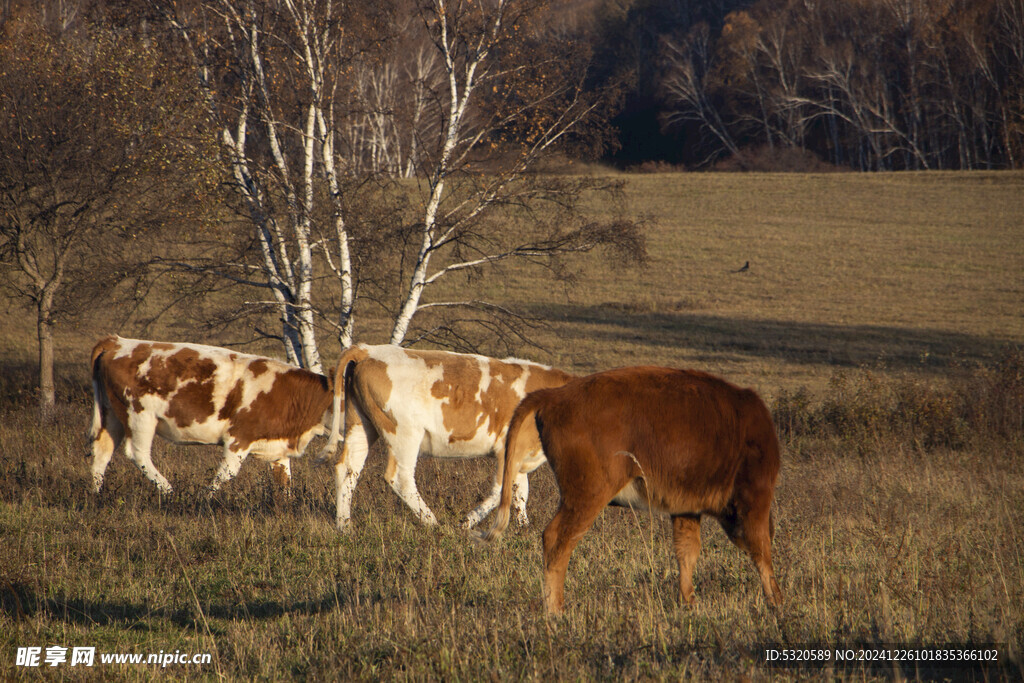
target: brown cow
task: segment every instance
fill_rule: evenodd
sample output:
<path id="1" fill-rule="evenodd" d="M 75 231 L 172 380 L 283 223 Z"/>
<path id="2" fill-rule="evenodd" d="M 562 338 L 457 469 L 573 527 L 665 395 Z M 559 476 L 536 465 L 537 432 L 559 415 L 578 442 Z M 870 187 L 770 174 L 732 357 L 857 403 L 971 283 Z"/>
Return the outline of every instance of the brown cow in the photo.
<path id="1" fill-rule="evenodd" d="M 275 480 L 286 486 L 290 476 L 289 457 L 300 456 L 313 436 L 327 432 L 323 420 L 334 396 L 329 378 L 275 360 L 205 345 L 143 341 L 110 336 L 100 340 L 92 351 L 94 415 L 91 431 L 93 460 L 92 471 L 95 492 L 100 490 L 107 464 L 123 439 L 126 454 L 164 494 L 172 491 L 169 483 L 151 462 L 151 446 L 155 433 L 175 443 L 222 444 L 224 457 L 210 488 L 213 492 L 236 474 L 249 453 L 271 463 Z"/>
<path id="2" fill-rule="evenodd" d="M 561 497 L 559 508 L 543 534 L 545 606 L 549 612 L 558 613 L 563 608 L 565 571 L 573 548 L 606 504 L 639 506 L 671 516 L 681 595 L 688 605 L 694 602 L 692 574 L 700 549 L 700 518 L 704 513 L 716 517 L 731 540 L 750 555 L 756 565 L 768 603 L 781 604 L 783 598 L 773 574 L 771 559 L 772 522 L 771 505 L 780 462 L 778 442 L 769 411 L 754 391 L 742 389 L 706 373 L 657 367 L 634 367 L 608 371 L 577 379 L 559 388 L 541 390 L 527 396 L 517 408 L 507 435 L 500 503 L 494 525 L 484 538 L 489 541 L 499 537 L 508 525 L 511 484 L 524 462 L 529 465 L 540 442 L 557 479 Z"/>
<path id="3" fill-rule="evenodd" d="M 522 397 L 535 389 L 562 385 L 572 377 L 566 372 L 528 361 L 513 359 L 498 360 L 482 356 L 441 351 L 405 349 L 394 345 L 355 345 L 345 350 L 340 359 L 335 380 L 335 408 L 330 439 L 317 458 L 324 463 L 337 448 L 344 414 L 344 446 L 335 460 L 336 490 L 336 525 L 342 531 L 350 522 L 352 496 L 370 447 L 380 437 L 388 446 L 389 460 L 385 476 L 389 484 L 425 524 L 436 524 L 436 518 L 416 489 L 415 470 L 419 455 L 462 458 L 503 454 L 509 419 Z M 544 462 L 542 454 L 534 454 L 533 467 L 523 468 L 515 482 L 516 493 L 514 500 L 520 522 L 526 524 L 527 473 Z M 490 494 L 467 518 L 464 524 L 468 528 L 481 521 L 497 504 L 502 482 L 495 480 Z"/>

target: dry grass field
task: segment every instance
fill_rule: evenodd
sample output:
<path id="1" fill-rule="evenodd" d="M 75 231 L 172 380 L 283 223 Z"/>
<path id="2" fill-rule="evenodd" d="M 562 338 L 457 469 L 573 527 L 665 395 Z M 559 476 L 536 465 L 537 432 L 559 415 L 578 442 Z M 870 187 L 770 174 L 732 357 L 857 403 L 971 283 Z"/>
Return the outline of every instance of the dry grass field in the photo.
<path id="1" fill-rule="evenodd" d="M 593 680 L 886 679 L 1021 680 L 1024 666 L 1024 173 L 909 173 L 864 175 L 665 174 L 627 177 L 628 206 L 650 218 L 648 267 L 624 270 L 590 254 L 576 287 L 553 287 L 534 270 L 510 268 L 473 286 L 492 298 L 522 306 L 547 324 L 520 354 L 582 373 L 640 363 L 700 367 L 759 390 L 772 408 L 783 446 L 783 469 L 776 493 L 774 563 L 787 602 L 779 611 L 766 608 L 754 570 L 713 522 L 704 522 L 703 549 L 695 574 L 698 608 L 680 605 L 668 520 L 620 509 L 606 510 L 573 553 L 566 584 L 566 616 L 546 619 L 540 607 L 540 535 L 557 504 L 557 488 L 547 467 L 532 475 L 529 528 L 512 527 L 495 546 L 477 546 L 457 525 L 483 494 L 494 461 L 420 461 L 418 486 L 443 525 L 423 529 L 383 481 L 381 454 L 372 455 L 355 494 L 352 531 L 341 537 L 333 528 L 333 481 L 309 460 L 295 462 L 291 495 L 275 492 L 266 465 L 253 461 L 209 503 L 202 492 L 220 458 L 216 448 L 155 445 L 153 459 L 177 490 L 165 498 L 119 453 L 112 461 L 102 494 L 89 493 L 85 433 L 91 411 L 85 359 L 103 321 L 59 331 L 59 404 L 56 422 L 40 426 L 32 402 L 33 324 L 22 311 L 0 309 L 0 679 L 236 679 Z M 997 648 L 1000 662 L 989 665 L 856 663 L 819 668 L 766 666 L 764 648 L 806 644 L 856 649 L 865 646 Z M 18 667 L 19 647 L 96 647 L 95 666 Z M 210 653 L 208 664 L 103 664 L 99 653 Z M 173 319 L 162 321 L 150 336 L 222 344 L 231 339 L 189 339 Z M 374 342 L 375 321 L 365 321 L 364 340 Z"/>

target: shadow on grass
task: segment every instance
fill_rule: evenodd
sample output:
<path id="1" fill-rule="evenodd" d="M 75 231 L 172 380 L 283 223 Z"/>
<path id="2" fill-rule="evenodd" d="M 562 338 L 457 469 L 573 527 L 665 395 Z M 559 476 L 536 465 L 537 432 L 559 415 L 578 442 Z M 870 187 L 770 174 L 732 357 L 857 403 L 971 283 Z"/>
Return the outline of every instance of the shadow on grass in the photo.
<path id="1" fill-rule="evenodd" d="M 0 583 L 0 613 L 13 620 L 28 618 L 44 613 L 49 620 L 88 627 L 117 625 L 129 630 L 153 630 L 150 619 L 166 620 L 180 627 L 204 629 L 203 618 L 229 621 L 242 620 L 270 620 L 289 614 L 317 614 L 331 612 L 344 608 L 352 602 L 350 591 L 339 588 L 317 599 L 299 600 L 288 603 L 276 600 L 232 601 L 216 601 L 203 605 L 203 615 L 198 614 L 193 603 L 186 607 L 170 608 L 156 607 L 136 602 L 92 600 L 59 594 L 53 597 L 42 598 L 24 581 Z M 392 597 L 380 595 L 361 595 L 360 602 L 390 601 Z M 210 624 L 211 631 L 216 632 L 215 624 Z"/>
<path id="2" fill-rule="evenodd" d="M 788 362 L 845 367 L 856 367 L 877 362 L 893 369 L 938 369 L 948 367 L 951 363 L 988 361 L 1015 341 L 925 328 L 905 328 L 889 326 L 806 323 L 763 319 L 752 320 L 683 312 L 655 312 L 636 310 L 630 305 L 617 303 L 597 306 L 554 304 L 532 307 L 529 313 L 553 322 L 570 323 L 576 327 L 561 331 L 568 337 L 576 336 L 590 340 L 689 349 L 697 351 L 701 358 L 744 357 L 776 358 Z"/>
<path id="3" fill-rule="evenodd" d="M 39 369 L 36 362 L 5 358 L 0 360 L 0 408 L 9 408 L 35 406 L 38 400 Z M 83 404 L 92 403 L 92 390 L 88 372 L 88 357 L 81 363 L 56 362 L 54 366 L 55 391 L 58 402 L 71 402 Z"/>

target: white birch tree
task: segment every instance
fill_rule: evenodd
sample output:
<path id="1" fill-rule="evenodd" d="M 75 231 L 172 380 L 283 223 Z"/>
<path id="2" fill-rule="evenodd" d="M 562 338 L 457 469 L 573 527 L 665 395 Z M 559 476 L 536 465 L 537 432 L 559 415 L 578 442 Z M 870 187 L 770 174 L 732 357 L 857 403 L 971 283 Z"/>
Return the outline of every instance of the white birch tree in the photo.
<path id="1" fill-rule="evenodd" d="M 205 0 L 186 14 L 174 3 L 162 5 L 168 19 L 194 53 L 197 69 L 209 93 L 210 113 L 229 171 L 232 185 L 250 220 L 259 255 L 255 262 L 170 264 L 215 274 L 266 292 L 267 296 L 247 303 L 252 307 L 276 310 L 280 323 L 280 335 L 288 361 L 317 372 L 323 372 L 316 331 L 324 326 L 335 333 L 343 346 L 353 343 L 355 286 L 349 231 L 346 222 L 342 185 L 345 169 L 339 166 L 337 99 L 352 53 L 362 46 L 363 40 L 350 38 L 361 29 L 349 3 L 326 0 Z M 334 311 L 322 311 L 314 297 L 314 284 L 323 271 L 332 274 L 339 295 Z"/>
<path id="2" fill-rule="evenodd" d="M 589 222 L 577 211 L 560 225 L 536 219 L 518 236 L 507 231 L 494 216 L 516 205 L 525 218 L 545 204 L 562 209 L 577 206 L 583 193 L 611 183 L 589 179 L 544 179 L 526 173 L 540 158 L 570 141 L 593 134 L 592 121 L 607 103 L 604 93 L 584 91 L 587 53 L 561 41 L 546 40 L 541 22 L 546 3 L 536 0 L 432 0 L 413 5 L 413 22 L 385 3 L 344 3 L 331 0 L 203 0 L 191 16 L 168 4 L 166 15 L 192 51 L 210 94 L 210 110 L 235 189 L 253 229 L 259 259 L 175 265 L 210 272 L 269 293 L 251 304 L 277 310 L 288 361 L 322 371 L 317 332 L 327 328 L 344 347 L 354 342 L 357 304 L 384 303 L 392 321 L 388 342 L 405 343 L 418 313 L 468 308 L 509 320 L 504 309 L 470 297 L 443 301 L 423 298 L 426 291 L 452 274 L 476 271 L 510 258 L 550 259 L 607 245 L 638 258 L 643 250 L 638 224 L 625 220 Z M 374 200 L 415 207 L 378 220 L 364 217 L 378 209 L 362 206 L 363 218 L 352 219 L 352 205 L 359 203 L 360 184 L 379 187 Z M 360 297 L 359 287 L 380 264 L 390 265 L 388 291 Z M 355 248 L 374 252 L 359 263 Z M 433 320 L 423 324 L 428 331 L 443 328 Z M 353 222 L 360 224 L 361 236 L 353 234 Z M 397 180 L 413 176 L 416 186 Z M 416 337 L 441 340 L 428 332 Z"/>
<path id="3" fill-rule="evenodd" d="M 496 240 L 481 231 L 490 215 L 511 204 L 538 205 L 546 201 L 569 203 L 585 191 L 587 183 L 526 182 L 525 173 L 540 159 L 585 125 L 600 105 L 600 99 L 584 91 L 585 68 L 573 68 L 571 55 L 543 41 L 538 22 L 543 20 L 545 3 L 528 0 L 424 0 L 419 10 L 443 74 L 433 96 L 440 103 L 437 139 L 420 169 L 422 211 L 417 222 L 418 246 L 388 342 L 399 345 L 407 338 L 415 314 L 426 309 L 468 307 L 493 309 L 486 302 L 463 300 L 422 302 L 427 289 L 456 272 L 482 268 L 512 258 L 540 258 L 585 251 L 609 244 L 637 257 L 643 252 L 637 224 L 621 220 L 612 225 L 581 225 L 569 230 L 555 228 L 522 240 Z M 514 149 L 486 173 L 471 172 L 473 157 L 510 134 L 515 140 Z"/>

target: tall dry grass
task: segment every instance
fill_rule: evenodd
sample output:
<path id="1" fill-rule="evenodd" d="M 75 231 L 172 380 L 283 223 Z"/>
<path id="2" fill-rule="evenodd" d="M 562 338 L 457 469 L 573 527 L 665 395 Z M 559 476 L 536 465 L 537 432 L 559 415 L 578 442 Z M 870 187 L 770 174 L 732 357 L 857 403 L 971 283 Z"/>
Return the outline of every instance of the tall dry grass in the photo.
<path id="1" fill-rule="evenodd" d="M 639 363 L 700 367 L 759 389 L 772 407 L 785 450 L 776 506 L 775 566 L 788 603 L 779 612 L 766 609 L 750 562 L 709 522 L 695 576 L 699 606 L 693 611 L 680 606 L 666 520 L 609 508 L 582 540 L 569 565 L 566 617 L 549 621 L 540 608 L 540 535 L 558 500 L 553 478 L 545 467 L 531 477 L 531 528 L 514 528 L 493 548 L 474 545 L 456 525 L 482 496 L 494 462 L 421 460 L 417 483 L 443 526 L 424 530 L 382 480 L 382 454 L 372 454 L 355 496 L 352 532 L 340 537 L 333 529 L 333 485 L 329 473 L 298 460 L 290 497 L 275 491 L 266 466 L 253 460 L 210 502 L 203 493 L 220 459 L 217 449 L 156 444 L 154 460 L 177 490 L 165 498 L 120 453 L 112 460 L 102 494 L 90 494 L 85 434 L 90 417 L 87 352 L 100 332 L 219 344 L 237 340 L 182 329 L 173 317 L 147 330 L 110 328 L 104 312 L 58 333 L 59 406 L 53 423 L 41 425 L 33 408 L 32 318 L 9 308 L 0 313 L 0 678 L 353 679 L 820 679 L 821 670 L 766 669 L 759 654 L 762 644 L 830 643 L 1001 644 L 999 667 L 902 671 L 909 678 L 1020 680 L 1024 632 L 1024 437 L 1021 430 L 1022 258 L 1021 173 L 861 175 L 647 175 L 628 178 L 630 210 L 651 216 L 649 269 L 621 270 L 590 256 L 576 288 L 553 287 L 533 268 L 508 268 L 471 284 L 480 296 L 520 306 L 547 323 L 523 354 L 579 373 Z M 206 667 L 97 666 L 44 672 L 13 667 L 16 647 L 93 646 L 105 652 L 209 652 L 215 661 Z M 892 678 L 893 668 L 854 667 L 830 672 L 842 680 Z M 732 273 L 748 259 L 750 272 Z"/>
<path id="2" fill-rule="evenodd" d="M 380 453 L 372 457 L 356 494 L 352 533 L 339 535 L 333 530 L 329 473 L 297 462 L 291 496 L 276 492 L 265 465 L 248 461 L 238 478 L 208 503 L 202 490 L 216 468 L 217 449 L 159 445 L 155 461 L 177 488 L 165 498 L 120 454 L 112 461 L 106 486 L 97 497 L 88 492 L 85 431 L 88 405 L 64 405 L 55 428 L 38 427 L 32 411 L 6 410 L 1 421 L 0 498 L 0 648 L 4 677 L 34 677 L 38 672 L 10 667 L 17 646 L 88 645 L 110 652 L 210 652 L 213 665 L 170 669 L 175 677 L 401 679 L 705 679 L 820 675 L 821 671 L 765 668 L 760 649 L 766 644 L 998 644 L 1002 662 L 997 668 L 921 669 L 922 677 L 1018 679 L 1024 627 L 1024 424 L 1024 353 L 1016 349 L 992 366 L 962 371 L 944 390 L 927 389 L 864 371 L 844 371 L 833 378 L 834 393 L 822 400 L 784 393 L 773 405 L 785 451 L 776 507 L 775 565 L 788 603 L 778 612 L 764 606 L 753 567 L 711 522 L 704 525 L 704 547 L 695 576 L 699 606 L 692 611 L 679 602 L 668 521 L 628 510 L 606 510 L 572 556 L 567 584 L 567 616 L 545 619 L 540 604 L 540 532 L 556 506 L 557 492 L 547 468 L 534 475 L 530 507 L 534 526 L 514 530 L 493 548 L 476 545 L 456 524 L 483 493 L 494 463 L 423 460 L 418 478 L 422 493 L 444 522 L 440 529 L 424 529 L 382 481 Z M 70 678 L 148 678 L 164 674 L 151 666 L 108 665 L 87 671 L 61 669 Z M 843 679 L 888 678 L 893 669 L 856 666 L 832 672 Z"/>

